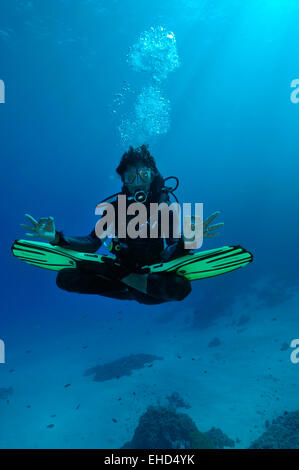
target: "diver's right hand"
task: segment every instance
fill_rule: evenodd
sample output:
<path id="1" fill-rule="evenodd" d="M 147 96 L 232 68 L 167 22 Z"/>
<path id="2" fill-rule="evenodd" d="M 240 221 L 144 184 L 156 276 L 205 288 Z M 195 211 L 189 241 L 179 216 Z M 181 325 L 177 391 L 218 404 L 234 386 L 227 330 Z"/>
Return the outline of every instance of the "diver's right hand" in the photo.
<path id="1" fill-rule="evenodd" d="M 24 224 L 20 224 L 20 226 L 30 231 L 25 234 L 28 236 L 35 237 L 39 237 L 49 242 L 55 241 L 55 233 L 56 235 L 54 219 L 53 217 L 43 217 L 38 221 L 34 219 L 31 215 L 25 213 L 25 217 L 29 220 L 28 221 L 32 223 L 32 227 Z"/>

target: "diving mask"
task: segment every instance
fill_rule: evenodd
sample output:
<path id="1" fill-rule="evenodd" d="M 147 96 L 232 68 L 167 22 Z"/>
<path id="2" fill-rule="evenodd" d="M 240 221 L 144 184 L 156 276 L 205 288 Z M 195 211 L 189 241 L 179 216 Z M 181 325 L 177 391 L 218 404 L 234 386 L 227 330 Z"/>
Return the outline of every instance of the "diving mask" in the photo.
<path id="1" fill-rule="evenodd" d="M 124 181 L 126 184 L 130 184 L 130 185 L 136 182 L 138 185 L 138 181 L 136 181 L 137 176 L 139 176 L 139 181 L 146 184 L 150 183 L 152 179 L 152 172 L 150 169 L 146 168 L 138 168 L 140 169 L 133 170 L 129 170 L 124 173 Z"/>

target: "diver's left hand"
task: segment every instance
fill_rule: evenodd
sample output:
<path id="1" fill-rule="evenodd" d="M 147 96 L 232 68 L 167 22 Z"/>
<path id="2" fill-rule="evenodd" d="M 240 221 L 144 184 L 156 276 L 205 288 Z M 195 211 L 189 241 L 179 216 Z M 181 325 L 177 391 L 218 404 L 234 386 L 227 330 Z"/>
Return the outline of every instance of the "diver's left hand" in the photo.
<path id="1" fill-rule="evenodd" d="M 33 217 L 29 214 L 25 214 L 26 219 L 32 224 L 31 226 L 24 224 L 20 224 L 21 227 L 27 230 L 26 235 L 32 237 L 39 237 L 49 242 L 55 240 L 55 232 L 56 234 L 55 227 L 54 218 L 50 216 L 51 217 L 44 217 L 39 219 L 39 222 Z"/>
<path id="2" fill-rule="evenodd" d="M 213 231 L 224 226 L 224 223 L 220 223 L 213 225 L 210 226 L 210 225 L 213 221 L 220 213 L 220 211 L 216 211 L 207 218 L 203 223 L 203 237 L 205 238 L 209 238 L 214 237 L 219 235 L 219 233 L 216 233 Z"/>

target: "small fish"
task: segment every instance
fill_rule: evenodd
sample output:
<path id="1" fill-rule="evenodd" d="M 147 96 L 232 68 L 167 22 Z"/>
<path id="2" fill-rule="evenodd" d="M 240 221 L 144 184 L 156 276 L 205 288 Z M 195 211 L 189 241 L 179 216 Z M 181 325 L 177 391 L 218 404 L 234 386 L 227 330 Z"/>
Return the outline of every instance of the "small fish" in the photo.
<path id="1" fill-rule="evenodd" d="M 31 405 L 27 405 L 26 408 L 30 409 L 31 407 Z"/>
<path id="2" fill-rule="evenodd" d="M 49 417 L 54 418 L 56 417 L 56 414 L 54 414 Z"/>
<path id="3" fill-rule="evenodd" d="M 7 388 L 0 388 L 0 400 L 8 400 L 8 399 L 13 393 L 13 388 L 11 387 Z"/>
<path id="4" fill-rule="evenodd" d="M 65 385 L 64 388 L 67 388 L 71 386 L 71 384 L 69 383 Z"/>
<path id="5" fill-rule="evenodd" d="M 56 425 L 52 424 L 50 424 L 46 426 L 48 429 L 49 427 L 49 429 L 54 427 Z"/>
<path id="6" fill-rule="evenodd" d="M 115 423 L 117 423 L 117 420 L 114 418 L 112 418 L 112 421 Z"/>
<path id="7" fill-rule="evenodd" d="M 80 408 L 80 404 L 78 404 L 75 409 L 78 410 Z"/>
<path id="8" fill-rule="evenodd" d="M 89 347 L 86 345 L 81 348 L 83 349 L 87 349 Z"/>

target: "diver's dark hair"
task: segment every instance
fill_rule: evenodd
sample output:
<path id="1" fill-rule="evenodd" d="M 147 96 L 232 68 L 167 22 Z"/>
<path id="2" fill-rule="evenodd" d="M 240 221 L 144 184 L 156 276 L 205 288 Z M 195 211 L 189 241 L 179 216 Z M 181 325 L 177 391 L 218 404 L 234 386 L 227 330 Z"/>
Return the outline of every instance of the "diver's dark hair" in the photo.
<path id="1" fill-rule="evenodd" d="M 131 165 L 133 166 L 141 162 L 147 167 L 152 169 L 155 173 L 159 173 L 158 172 L 154 158 L 148 150 L 148 144 L 145 144 L 138 147 L 134 148 L 130 145 L 128 152 L 124 153 L 118 166 L 115 171 L 122 177 L 127 168 Z"/>
<path id="2" fill-rule="evenodd" d="M 161 198 L 162 192 L 164 185 L 164 180 L 162 176 L 157 169 L 155 161 L 153 157 L 148 150 L 148 144 L 145 144 L 138 147 L 134 148 L 130 146 L 128 151 L 124 153 L 118 166 L 116 170 L 123 180 L 123 175 L 127 168 L 131 165 L 133 166 L 141 162 L 147 167 L 152 169 L 154 173 L 154 178 L 151 184 L 150 191 L 151 195 L 150 198 L 152 202 L 159 202 Z M 124 184 L 121 191 L 125 194 L 128 194 L 126 185 Z M 163 202 L 168 198 L 168 194 L 165 200 L 165 195 L 163 192 Z"/>

